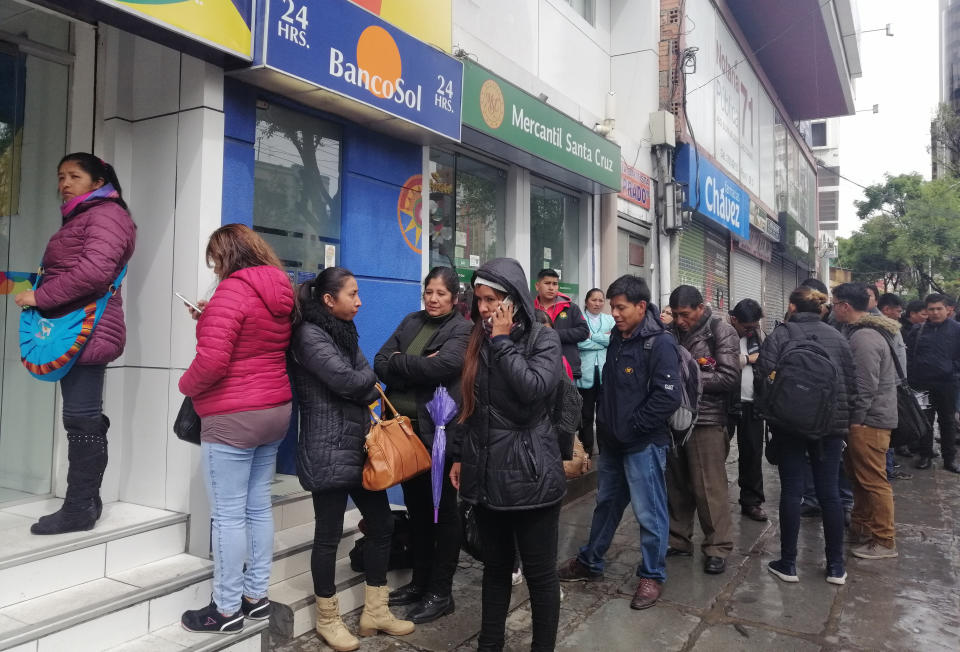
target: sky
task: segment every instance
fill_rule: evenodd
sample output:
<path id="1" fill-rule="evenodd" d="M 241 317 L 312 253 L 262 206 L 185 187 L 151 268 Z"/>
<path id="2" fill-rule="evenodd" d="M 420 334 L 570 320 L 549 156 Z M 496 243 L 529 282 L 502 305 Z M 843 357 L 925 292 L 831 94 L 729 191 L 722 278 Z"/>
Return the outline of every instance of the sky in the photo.
<path id="1" fill-rule="evenodd" d="M 861 31 L 880 28 L 891 22 L 894 36 L 889 38 L 883 31 L 861 34 L 860 48 L 863 76 L 855 81 L 855 103 L 857 109 L 870 109 L 874 103 L 879 105 L 879 113 L 865 112 L 837 119 L 840 174 L 864 186 L 883 182 L 885 173 L 897 174 L 917 171 L 929 180 L 931 170 L 929 125 L 939 101 L 939 47 L 938 0 L 858 0 Z M 848 181 L 840 180 L 840 236 L 847 236 L 860 226 L 852 201 L 863 198 L 862 189 Z"/>

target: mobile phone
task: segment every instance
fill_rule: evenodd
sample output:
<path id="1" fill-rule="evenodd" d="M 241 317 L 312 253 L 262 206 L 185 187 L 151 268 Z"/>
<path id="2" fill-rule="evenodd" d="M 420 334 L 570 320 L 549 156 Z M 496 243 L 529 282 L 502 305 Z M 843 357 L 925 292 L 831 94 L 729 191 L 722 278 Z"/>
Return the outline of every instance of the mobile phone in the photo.
<path id="1" fill-rule="evenodd" d="M 202 309 L 194 303 L 189 300 L 179 292 L 175 292 L 175 296 L 176 296 L 180 299 L 187 305 L 199 313 L 202 313 Z"/>
<path id="2" fill-rule="evenodd" d="M 500 307 L 505 309 L 514 305 L 513 299 L 509 296 L 506 296 L 500 303 Z M 487 319 L 487 322 L 492 324 L 492 316 Z"/>

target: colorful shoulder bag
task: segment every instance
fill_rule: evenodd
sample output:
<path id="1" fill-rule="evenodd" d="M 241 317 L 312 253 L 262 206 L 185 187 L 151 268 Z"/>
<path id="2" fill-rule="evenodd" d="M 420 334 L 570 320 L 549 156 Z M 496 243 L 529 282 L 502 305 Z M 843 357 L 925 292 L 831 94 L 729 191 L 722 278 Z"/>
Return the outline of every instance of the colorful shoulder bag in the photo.
<path id="1" fill-rule="evenodd" d="M 38 379 L 51 382 L 57 382 L 71 369 L 103 314 L 109 300 L 119 289 L 127 269 L 125 265 L 106 294 L 98 300 L 60 317 L 54 318 L 43 317 L 37 308 L 26 308 L 21 312 L 19 332 L 21 359 L 22 363 L 31 375 Z M 33 285 L 34 291 L 40 286 L 43 274 L 42 266 Z"/>

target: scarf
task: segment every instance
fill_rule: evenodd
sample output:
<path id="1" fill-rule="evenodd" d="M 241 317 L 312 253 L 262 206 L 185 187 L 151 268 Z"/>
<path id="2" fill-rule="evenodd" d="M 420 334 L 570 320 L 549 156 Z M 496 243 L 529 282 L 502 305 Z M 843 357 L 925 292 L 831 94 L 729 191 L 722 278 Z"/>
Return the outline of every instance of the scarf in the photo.
<path id="1" fill-rule="evenodd" d="M 354 360 L 358 350 L 358 332 L 354 322 L 342 320 L 335 317 L 318 301 L 308 299 L 303 302 L 301 307 L 303 320 L 317 325 L 329 335 L 339 349 Z"/>
<path id="2" fill-rule="evenodd" d="M 62 216 L 65 221 L 70 218 L 78 207 L 84 202 L 101 198 L 108 199 L 115 198 L 119 198 L 119 194 L 111 184 L 107 183 L 101 187 L 83 195 L 79 195 L 63 203 L 60 208 Z"/>

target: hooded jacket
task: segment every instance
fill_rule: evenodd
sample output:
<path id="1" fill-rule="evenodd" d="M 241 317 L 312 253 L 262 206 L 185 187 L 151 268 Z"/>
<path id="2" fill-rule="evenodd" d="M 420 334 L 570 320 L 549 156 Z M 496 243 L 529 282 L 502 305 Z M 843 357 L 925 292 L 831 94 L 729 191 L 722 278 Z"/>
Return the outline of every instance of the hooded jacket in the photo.
<path id="1" fill-rule="evenodd" d="M 911 385 L 928 385 L 956 384 L 960 365 L 960 324 L 950 318 L 939 324 L 935 324 L 929 321 L 914 325 L 906 335 L 905 339 L 908 355 L 908 378 Z"/>
<path id="2" fill-rule="evenodd" d="M 222 281 L 198 319 L 196 327 L 197 344 L 195 358 L 178 383 L 181 393 L 193 398 L 194 407 L 200 417 L 271 408 L 291 401 L 291 390 L 286 371 L 285 355 L 291 339 L 291 315 L 294 304 L 293 290 L 286 274 L 273 266 L 256 266 L 238 270 Z"/>
<path id="3" fill-rule="evenodd" d="M 599 369 L 601 373 L 600 383 L 602 380 L 602 369 L 605 362 L 607 350 L 609 346 L 612 333 L 615 329 L 615 323 L 612 316 L 606 313 L 599 313 L 597 321 L 599 326 L 594 326 L 585 316 L 590 334 L 587 339 L 578 343 L 579 356 L 580 360 L 581 376 L 576 382 L 577 387 L 581 389 L 589 389 L 593 387 L 596 377 L 595 369 Z"/>
<path id="4" fill-rule="evenodd" d="M 291 345 L 289 369 L 298 400 L 300 424 L 297 457 L 297 473 L 302 486 L 309 491 L 318 492 L 334 489 L 348 489 L 361 487 L 363 466 L 366 458 L 365 441 L 371 422 L 369 407 L 379 396 L 376 375 L 357 345 L 357 334 L 352 322 L 342 322 L 331 315 L 314 300 L 301 298 L 303 322 L 295 329 Z"/>
<path id="5" fill-rule="evenodd" d="M 487 262 L 473 275 L 496 282 L 507 289 L 515 304 L 515 320 L 521 325 L 510 334 L 486 340 L 480 349 L 476 379 L 473 389 L 476 399 L 475 409 L 464 424 L 451 424 L 452 432 L 459 442 L 459 451 L 454 459 L 461 462 L 460 495 L 463 500 L 495 510 L 521 510 L 551 506 L 561 501 L 566 491 L 566 481 L 556 432 L 549 415 L 551 399 L 564 373 L 560 341 L 555 331 L 539 326 L 533 348 L 528 345 L 534 309 L 523 270 L 517 261 L 506 257 Z M 480 319 L 475 300 L 471 312 L 474 323 Z"/>
<path id="6" fill-rule="evenodd" d="M 820 316 L 814 313 L 802 312 L 792 314 L 790 322 L 798 325 L 808 339 L 815 339 L 825 350 L 835 365 L 839 373 L 836 404 L 829 435 L 845 437 L 849 431 L 851 410 L 857 391 L 856 371 L 848 342 L 841 333 L 821 320 Z M 776 368 L 782 348 L 790 338 L 790 330 L 782 325 L 775 328 L 765 340 L 761 348 L 755 371 L 761 378 L 765 378 Z"/>
<path id="7" fill-rule="evenodd" d="M 426 344 L 422 355 L 409 355 L 404 352 L 430 317 L 424 309 L 407 315 L 375 356 L 374 367 L 377 376 L 387 384 L 388 399 L 391 391 L 400 390 L 411 390 L 416 400 L 416 431 L 428 450 L 432 448 L 435 430 L 435 426 L 425 405 L 431 401 L 438 386 L 445 386 L 458 405 L 461 401 L 460 392 L 460 381 L 466 348 L 473 325 L 455 310 L 443 318 L 437 330 Z M 447 455 L 452 456 L 453 450 L 448 446 Z"/>
<path id="8" fill-rule="evenodd" d="M 64 219 L 62 226 L 49 240 L 42 260 L 44 275 L 35 295 L 38 309 L 49 316 L 58 317 L 96 301 L 105 295 L 123 267 L 128 263 L 134 252 L 136 237 L 136 227 L 129 214 L 121 205 L 112 199 L 100 198 L 82 203 Z M 118 290 L 109 300 L 101 318 L 79 356 L 77 364 L 85 365 L 105 364 L 114 360 L 123 353 L 126 335 L 122 297 Z"/>
<path id="9" fill-rule="evenodd" d="M 856 371 L 857 393 L 852 403 L 850 418 L 851 425 L 863 424 L 873 428 L 893 430 L 898 424 L 896 385 L 897 376 L 890 344 L 893 336 L 899 332 L 899 323 L 884 316 L 867 313 L 848 327 L 848 337 Z"/>
<path id="10" fill-rule="evenodd" d="M 719 317 L 715 317 L 709 307 L 705 307 L 700 321 L 687 332 L 680 331 L 675 322 L 669 326 L 680 344 L 686 348 L 694 359 L 711 357 L 717 362 L 712 369 L 707 369 L 702 366 L 700 372 L 703 390 L 699 406 L 696 426 L 709 425 L 726 426 L 728 421 L 728 402 L 732 393 L 738 389 L 740 381 L 739 346 L 739 337 L 734 327 Z"/>
<path id="11" fill-rule="evenodd" d="M 611 332 L 596 410 L 598 438 L 603 448 L 627 454 L 641 451 L 651 444 L 665 446 L 671 442 L 667 419 L 681 404 L 681 387 L 677 346 L 675 339 L 665 329 L 659 318 L 659 310 L 648 308 L 636 332 L 627 339 L 615 327 Z"/>
<path id="12" fill-rule="evenodd" d="M 581 375 L 581 363 L 579 353 L 578 344 L 589 338 L 590 331 L 584 316 L 579 308 L 568 296 L 559 292 L 554 303 L 549 310 L 545 310 L 550 318 L 554 329 L 560 339 L 563 355 L 571 367 L 574 379 L 579 379 Z M 539 304 L 538 297 L 534 301 L 534 308 L 544 310 Z"/>

